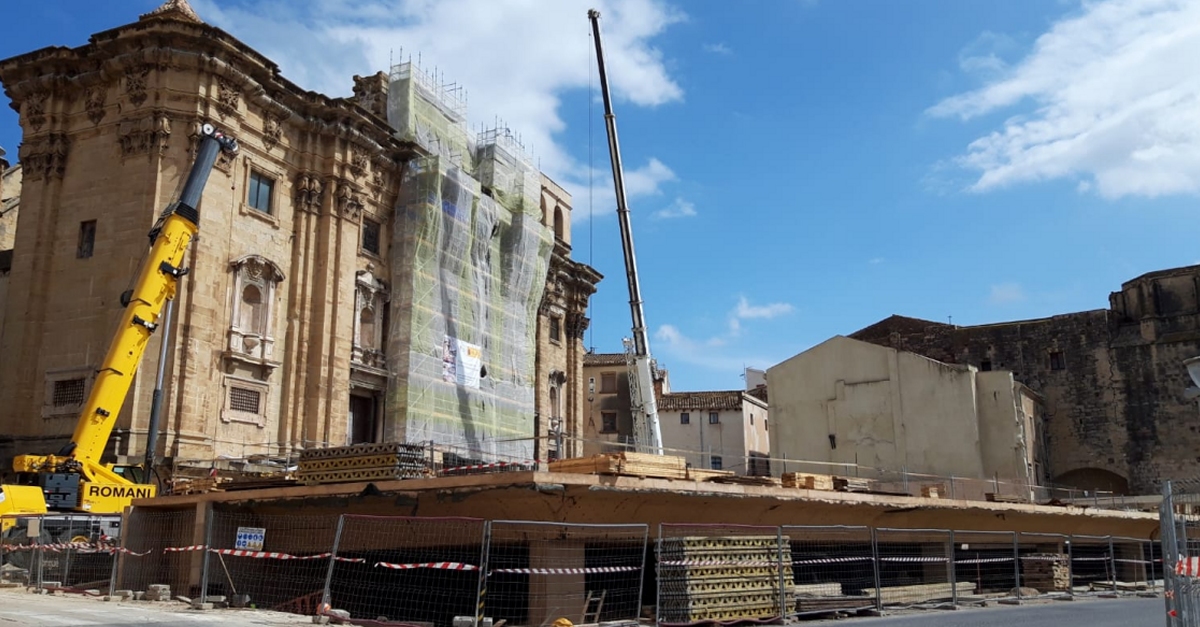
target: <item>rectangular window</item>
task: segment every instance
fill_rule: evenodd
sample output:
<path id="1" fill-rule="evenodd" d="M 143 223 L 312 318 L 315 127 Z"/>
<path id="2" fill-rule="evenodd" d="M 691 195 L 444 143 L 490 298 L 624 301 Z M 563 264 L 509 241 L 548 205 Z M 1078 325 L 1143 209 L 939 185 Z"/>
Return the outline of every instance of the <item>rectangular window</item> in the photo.
<path id="1" fill-rule="evenodd" d="M 259 391 L 236 387 L 230 387 L 230 391 L 229 406 L 231 410 L 255 414 L 259 413 L 261 395 Z"/>
<path id="2" fill-rule="evenodd" d="M 709 412 L 709 424 L 720 424 L 719 412 Z"/>
<path id="3" fill-rule="evenodd" d="M 552 341 L 560 341 L 561 337 L 561 321 L 559 317 L 555 316 L 551 316 L 549 320 L 549 336 Z"/>
<path id="4" fill-rule="evenodd" d="M 370 219 L 364 218 L 362 228 L 362 248 L 366 251 L 377 255 L 380 254 L 380 237 L 381 227 L 380 223 Z"/>
<path id="5" fill-rule="evenodd" d="M 77 258 L 89 258 L 93 256 L 95 239 L 96 225 L 96 220 L 90 220 L 81 222 L 79 231 L 77 249 Z"/>
<path id="6" fill-rule="evenodd" d="M 711 469 L 716 470 L 721 470 L 723 467 L 723 460 L 721 456 L 714 456 L 711 456 L 710 463 Z"/>
<path id="7" fill-rule="evenodd" d="M 53 382 L 52 399 L 52 405 L 55 407 L 69 407 L 83 404 L 84 400 L 86 384 L 83 378 L 71 379 L 57 380 Z"/>
<path id="8" fill-rule="evenodd" d="M 690 423 L 690 413 L 686 412 L 682 412 L 680 416 L 680 424 L 686 425 Z"/>
<path id="9" fill-rule="evenodd" d="M 992 371 L 992 364 L 990 360 L 983 360 L 980 364 L 980 371 Z"/>
<path id="10" fill-rule="evenodd" d="M 251 171 L 247 200 L 247 205 L 254 209 L 270 214 L 274 180 L 267 176 L 256 171 Z"/>
<path id="11" fill-rule="evenodd" d="M 615 433 L 617 430 L 617 416 L 615 412 L 602 412 L 602 433 Z"/>
<path id="12" fill-rule="evenodd" d="M 754 424 L 754 417 L 753 413 L 750 413 L 749 416 L 749 421 L 751 426 L 755 425 Z"/>
<path id="13" fill-rule="evenodd" d="M 615 394 L 617 391 L 617 386 L 616 373 L 610 372 L 602 373 L 601 384 L 601 388 L 600 392 L 604 394 Z"/>
<path id="14" fill-rule="evenodd" d="M 764 418 L 764 431 L 769 431 L 769 424 L 768 419 Z"/>
<path id="15" fill-rule="evenodd" d="M 1050 370 L 1065 370 L 1065 359 L 1062 351 L 1050 351 Z"/>

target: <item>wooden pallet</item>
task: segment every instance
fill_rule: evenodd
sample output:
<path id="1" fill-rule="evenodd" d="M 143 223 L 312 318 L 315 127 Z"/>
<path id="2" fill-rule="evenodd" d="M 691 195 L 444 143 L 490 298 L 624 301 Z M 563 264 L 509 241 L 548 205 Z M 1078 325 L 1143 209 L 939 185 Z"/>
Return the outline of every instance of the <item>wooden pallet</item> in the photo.
<path id="1" fill-rule="evenodd" d="M 829 475 L 798 473 L 783 473 L 781 477 L 781 484 L 783 487 L 815 490 L 824 490 L 829 491 L 834 490 L 833 477 Z"/>
<path id="2" fill-rule="evenodd" d="M 1014 503 L 1023 503 L 1027 501 L 1019 497 L 994 493 L 985 493 L 985 497 L 987 501 L 991 502 Z"/>

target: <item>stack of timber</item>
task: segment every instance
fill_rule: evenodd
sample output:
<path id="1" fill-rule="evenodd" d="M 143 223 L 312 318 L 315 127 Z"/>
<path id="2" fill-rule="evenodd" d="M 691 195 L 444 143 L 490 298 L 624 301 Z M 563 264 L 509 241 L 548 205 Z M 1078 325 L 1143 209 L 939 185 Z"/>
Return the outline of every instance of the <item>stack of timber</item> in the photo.
<path id="1" fill-rule="evenodd" d="M 834 490 L 834 478 L 829 475 L 798 473 L 783 473 L 781 477 L 782 486 L 786 487 L 813 490 L 821 490 L 830 491 Z"/>
<path id="2" fill-rule="evenodd" d="M 423 445 L 391 442 L 305 450 L 300 453 L 299 466 L 295 476 L 301 483 L 312 484 L 415 478 L 431 476 L 427 451 Z"/>
<path id="3" fill-rule="evenodd" d="M 554 461 L 549 464 L 549 471 L 582 474 L 599 474 L 676 479 L 687 479 L 688 473 L 685 459 L 680 457 L 629 452 L 620 452 Z"/>
<path id="4" fill-rule="evenodd" d="M 927 603 L 952 599 L 956 595 L 960 597 L 974 594 L 976 584 L 972 582 L 959 582 L 954 584 L 948 583 L 915 584 L 911 585 L 886 586 L 879 589 L 869 588 L 863 590 L 864 594 L 873 597 L 878 593 L 884 605 L 904 605 L 916 603 Z"/>
<path id="5" fill-rule="evenodd" d="M 759 486 L 778 487 L 781 485 L 780 480 L 769 476 L 744 476 L 730 475 L 728 476 L 718 476 L 707 480 L 714 483 Z"/>
<path id="6" fill-rule="evenodd" d="M 836 491 L 849 492 L 871 492 L 871 484 L 870 480 L 861 478 L 833 477 L 833 486 Z"/>
<path id="7" fill-rule="evenodd" d="M 687 467 L 687 479 L 699 482 L 710 481 L 718 477 L 726 477 L 735 475 L 733 471 L 721 470 L 698 469 L 693 467 Z"/>
<path id="8" fill-rule="evenodd" d="M 1016 496 L 999 494 L 997 493 L 985 493 L 986 500 L 990 502 L 1015 503 L 1023 503 L 1027 500 Z"/>
<path id="9" fill-rule="evenodd" d="M 1045 553 L 1025 555 L 1021 556 L 1022 586 L 1034 588 L 1040 592 L 1065 591 L 1069 589 L 1071 584 L 1070 570 L 1067 556 L 1063 554 Z"/>
<path id="10" fill-rule="evenodd" d="M 834 611 L 850 611 L 874 607 L 875 601 L 873 597 L 864 595 L 846 595 L 842 584 L 837 582 L 796 585 L 791 588 L 795 599 L 794 611 L 801 614 L 806 613 L 820 613 Z"/>
<path id="11" fill-rule="evenodd" d="M 791 589 L 781 604 L 781 581 L 792 581 L 790 538 L 764 534 L 764 536 L 698 536 L 661 538 L 658 570 L 659 586 L 658 618 L 663 622 L 679 623 L 771 618 L 780 616 L 783 608 L 792 606 Z"/>
<path id="12" fill-rule="evenodd" d="M 221 491 L 226 487 L 230 480 L 224 477 L 176 477 L 171 480 L 170 487 L 170 493 L 176 495 L 182 495 L 204 493 L 217 491 Z"/>

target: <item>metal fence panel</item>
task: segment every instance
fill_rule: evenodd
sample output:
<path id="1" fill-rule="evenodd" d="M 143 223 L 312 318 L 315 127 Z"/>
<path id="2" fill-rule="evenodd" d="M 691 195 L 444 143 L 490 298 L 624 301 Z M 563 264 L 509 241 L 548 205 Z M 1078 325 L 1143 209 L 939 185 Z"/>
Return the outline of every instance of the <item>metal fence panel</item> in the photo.
<path id="1" fill-rule="evenodd" d="M 1113 555 L 1113 568 L 1116 579 L 1113 587 L 1115 592 L 1124 593 L 1154 590 L 1159 589 L 1161 576 L 1161 564 L 1156 564 L 1155 542 L 1125 537 L 1112 537 Z"/>
<path id="2" fill-rule="evenodd" d="M 546 626 L 562 616 L 575 624 L 622 620 L 635 622 L 641 614 L 642 581 L 649 527 L 644 524 L 616 525 L 590 525 L 511 521 L 493 521 L 488 542 L 486 591 L 483 597 L 488 618 L 517 625 Z"/>
<path id="3" fill-rule="evenodd" d="M 784 537 L 778 527 L 727 525 L 694 525 L 660 524 L 657 548 L 657 621 L 659 625 L 752 619 L 762 620 L 780 618 L 793 604 L 789 597 L 791 591 L 784 584 L 793 578 L 791 559 L 788 555 L 790 538 Z"/>
<path id="4" fill-rule="evenodd" d="M 1110 536 L 1094 536 L 1072 535 L 1070 539 L 1071 575 L 1071 593 L 1079 595 L 1087 595 L 1113 590 L 1115 583 L 1112 540 Z"/>
<path id="5" fill-rule="evenodd" d="M 1036 591 L 1038 595 L 1071 593 L 1071 566 L 1069 537 L 1061 534 L 1023 533 L 1018 533 L 1018 558 L 1020 562 L 1021 588 Z"/>
<path id="6" fill-rule="evenodd" d="M 59 587 L 70 590 L 106 590 L 110 587 L 114 556 L 113 544 L 120 532 L 120 517 L 79 514 L 59 515 L 42 515 L 41 524 L 43 537 L 49 538 L 41 547 L 42 551 L 40 575 L 42 586 Z"/>
<path id="7" fill-rule="evenodd" d="M 833 611 L 852 611 L 877 607 L 877 596 L 867 592 L 877 587 L 875 558 L 871 530 L 866 527 L 834 526 L 783 526 L 782 535 L 789 540 L 792 578 L 786 581 L 794 601 L 788 612 L 800 615 L 825 613 Z"/>
<path id="8" fill-rule="evenodd" d="M 973 586 L 973 592 L 958 595 L 957 602 L 975 601 L 992 598 L 1021 597 L 1019 586 L 1019 567 L 1015 532 L 957 531 L 953 531 L 954 581 L 959 584 L 968 583 Z"/>
<path id="9" fill-rule="evenodd" d="M 453 627 L 453 617 L 477 617 L 482 578 L 486 568 L 486 520 L 465 518 L 423 518 L 344 515 L 325 589 L 325 596 L 332 608 L 349 611 L 352 618 L 432 624 L 436 627 Z"/>
<path id="10" fill-rule="evenodd" d="M 0 518 L 0 528 L 4 529 L 0 537 L 0 580 L 30 586 L 39 586 L 41 582 L 40 576 L 42 551 L 40 546 L 49 542 L 48 534 L 42 534 L 41 516 L 24 516 L 9 515 Z"/>
<path id="11" fill-rule="evenodd" d="M 285 514 L 258 514 L 246 512 L 213 510 L 211 517 L 211 527 L 208 533 L 206 600 L 214 595 L 225 596 L 227 601 L 236 606 L 246 606 L 307 615 L 314 615 L 323 599 L 325 581 L 339 518 L 338 514 L 299 515 Z"/>
<path id="12" fill-rule="evenodd" d="M 974 594 L 975 584 L 968 582 L 956 584 L 953 579 L 951 532 L 946 530 L 914 530 L 881 528 L 876 530 L 877 558 L 879 562 L 880 589 L 867 591 L 871 594 L 879 594 L 883 605 L 906 605 L 956 600 L 957 594 Z"/>
<path id="13" fill-rule="evenodd" d="M 116 567 L 113 589 L 146 592 L 152 584 L 168 585 L 175 594 L 198 596 L 203 553 L 199 550 L 203 542 L 202 527 L 198 529 L 195 508 L 176 510 L 147 509 L 134 507 L 129 511 L 121 530 L 121 548 Z"/>

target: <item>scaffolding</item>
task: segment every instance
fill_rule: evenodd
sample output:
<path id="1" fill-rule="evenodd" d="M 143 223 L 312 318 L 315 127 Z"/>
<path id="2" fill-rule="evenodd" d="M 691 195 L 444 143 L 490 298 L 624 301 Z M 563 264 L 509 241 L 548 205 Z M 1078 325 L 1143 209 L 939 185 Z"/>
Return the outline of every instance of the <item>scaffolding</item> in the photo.
<path id="1" fill-rule="evenodd" d="M 474 138 L 467 134 L 464 102 L 410 62 L 392 68 L 389 90 L 389 120 L 400 137 L 419 143 L 430 155 L 412 162 L 403 181 L 393 224 L 391 324 L 388 341 L 389 370 L 395 374 L 387 403 L 393 439 L 410 443 L 430 441 L 465 448 L 473 459 L 533 456 L 537 311 L 542 296 L 554 241 L 552 231 L 541 222 L 539 173 L 507 127 L 491 129 Z"/>

